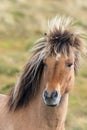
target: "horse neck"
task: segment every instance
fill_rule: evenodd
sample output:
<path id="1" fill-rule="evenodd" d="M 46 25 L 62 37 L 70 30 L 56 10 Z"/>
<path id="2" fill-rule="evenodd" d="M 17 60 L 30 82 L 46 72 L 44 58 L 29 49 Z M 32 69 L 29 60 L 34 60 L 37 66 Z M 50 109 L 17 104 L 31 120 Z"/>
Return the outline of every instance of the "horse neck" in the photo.
<path id="1" fill-rule="evenodd" d="M 41 82 L 40 89 L 36 98 L 32 100 L 29 106 L 27 106 L 27 109 L 29 113 L 30 119 L 32 123 L 31 123 L 33 126 L 33 123 L 35 127 L 41 130 L 45 129 L 46 130 L 62 130 L 61 127 L 61 125 L 62 127 L 65 121 L 67 111 L 68 99 L 68 94 L 65 94 L 62 98 L 60 105 L 56 107 L 49 107 L 44 104 L 42 97 L 42 94 L 44 89 L 43 85 L 44 87 L 44 82 Z"/>

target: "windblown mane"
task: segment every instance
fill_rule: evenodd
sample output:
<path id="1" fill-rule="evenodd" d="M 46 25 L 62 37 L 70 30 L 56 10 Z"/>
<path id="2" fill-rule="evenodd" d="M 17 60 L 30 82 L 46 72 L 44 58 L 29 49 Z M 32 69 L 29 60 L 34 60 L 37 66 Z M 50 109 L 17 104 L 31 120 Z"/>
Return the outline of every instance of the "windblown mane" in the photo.
<path id="1" fill-rule="evenodd" d="M 80 53 L 82 46 L 81 48 L 81 43 L 79 34 L 78 34 L 72 30 L 72 23 L 70 19 L 71 18 L 64 19 L 55 17 L 51 22 L 50 21 L 48 27 L 49 25 L 48 33 L 44 35 L 44 37 L 38 40 L 35 45 L 33 49 L 32 50 L 33 54 L 29 61 L 25 67 L 23 72 L 20 77 L 17 83 L 13 89 L 12 90 L 10 94 L 9 103 L 8 101 L 9 107 L 9 108 L 15 110 L 19 108 L 27 105 L 30 101 L 30 100 L 36 96 L 37 96 L 39 90 L 40 84 L 41 79 L 44 68 L 44 66 L 43 59 L 48 56 L 53 54 L 57 55 L 57 54 L 61 53 L 65 55 L 69 55 L 70 54 L 70 50 L 71 46 L 74 50 L 75 58 L 75 63 L 74 61 L 75 67 L 75 73 L 76 71 L 78 66 L 79 56 L 79 51 Z"/>

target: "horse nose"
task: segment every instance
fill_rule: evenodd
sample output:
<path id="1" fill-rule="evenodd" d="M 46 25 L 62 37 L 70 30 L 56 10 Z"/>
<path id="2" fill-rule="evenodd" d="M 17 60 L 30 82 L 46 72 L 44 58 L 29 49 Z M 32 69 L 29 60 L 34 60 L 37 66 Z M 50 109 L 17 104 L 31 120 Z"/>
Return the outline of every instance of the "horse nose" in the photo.
<path id="1" fill-rule="evenodd" d="M 57 91 L 51 92 L 53 93 L 48 93 L 45 89 L 44 94 L 44 98 L 47 99 L 56 99 L 58 96 L 58 92 Z"/>
<path id="2" fill-rule="evenodd" d="M 58 93 L 59 92 L 55 91 L 54 92 L 53 91 L 51 95 L 52 99 L 54 99 L 58 97 Z"/>
<path id="3" fill-rule="evenodd" d="M 45 89 L 43 96 L 44 95 L 45 100 L 46 99 L 49 98 L 49 95 L 47 91 Z"/>

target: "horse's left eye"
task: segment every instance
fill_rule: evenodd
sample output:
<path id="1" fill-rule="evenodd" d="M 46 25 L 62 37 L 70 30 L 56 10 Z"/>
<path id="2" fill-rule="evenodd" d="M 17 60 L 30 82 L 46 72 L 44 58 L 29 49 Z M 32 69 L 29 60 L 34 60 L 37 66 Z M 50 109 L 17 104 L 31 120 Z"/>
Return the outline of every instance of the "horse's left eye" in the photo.
<path id="1" fill-rule="evenodd" d="M 67 66 L 68 67 L 70 68 L 73 64 L 74 63 L 68 63 Z"/>

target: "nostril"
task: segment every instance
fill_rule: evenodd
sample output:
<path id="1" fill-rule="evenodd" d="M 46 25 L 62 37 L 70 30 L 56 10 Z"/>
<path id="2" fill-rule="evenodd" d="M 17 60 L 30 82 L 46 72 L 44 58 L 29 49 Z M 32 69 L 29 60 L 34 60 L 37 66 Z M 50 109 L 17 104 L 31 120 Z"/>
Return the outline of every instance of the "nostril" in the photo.
<path id="1" fill-rule="evenodd" d="M 44 97 L 47 98 L 48 96 L 48 92 L 46 91 L 44 91 Z"/>
<path id="2" fill-rule="evenodd" d="M 51 96 L 53 98 L 57 98 L 58 96 L 58 92 L 56 91 L 54 91 Z"/>

